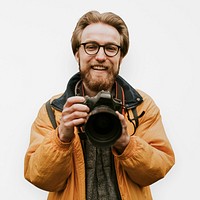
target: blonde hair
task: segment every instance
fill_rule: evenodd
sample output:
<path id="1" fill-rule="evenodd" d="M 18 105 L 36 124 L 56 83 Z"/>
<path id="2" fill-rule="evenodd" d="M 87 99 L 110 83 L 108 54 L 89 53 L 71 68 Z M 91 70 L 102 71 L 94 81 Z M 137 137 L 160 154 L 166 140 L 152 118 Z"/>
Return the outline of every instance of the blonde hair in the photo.
<path id="1" fill-rule="evenodd" d="M 72 49 L 74 54 L 76 53 L 79 47 L 81 40 L 81 36 L 83 31 L 86 27 L 87 26 L 94 23 L 102 23 L 107 24 L 116 28 L 120 35 L 121 39 L 120 43 L 122 56 L 123 57 L 127 54 L 129 46 L 129 36 L 128 29 L 124 21 L 117 15 L 111 12 L 100 13 L 97 11 L 89 11 L 81 17 L 77 23 L 72 36 L 71 41 Z"/>

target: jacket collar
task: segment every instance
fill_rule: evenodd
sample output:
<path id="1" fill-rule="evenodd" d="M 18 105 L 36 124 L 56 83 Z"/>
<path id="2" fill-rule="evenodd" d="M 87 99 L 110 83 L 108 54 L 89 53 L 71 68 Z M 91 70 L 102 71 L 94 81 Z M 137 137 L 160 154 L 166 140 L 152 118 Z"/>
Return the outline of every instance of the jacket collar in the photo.
<path id="1" fill-rule="evenodd" d="M 116 79 L 117 83 L 123 88 L 125 95 L 125 105 L 126 109 L 131 109 L 137 107 L 141 102 L 142 104 L 143 99 L 141 95 L 126 81 L 120 76 L 118 75 Z M 58 98 L 53 100 L 51 104 L 54 108 L 60 111 L 62 111 L 64 105 L 67 99 L 72 96 L 75 96 L 75 88 L 78 81 L 80 81 L 81 77 L 80 78 L 80 73 L 76 73 L 69 81 L 67 85 L 66 91 L 64 92 L 62 96 Z"/>

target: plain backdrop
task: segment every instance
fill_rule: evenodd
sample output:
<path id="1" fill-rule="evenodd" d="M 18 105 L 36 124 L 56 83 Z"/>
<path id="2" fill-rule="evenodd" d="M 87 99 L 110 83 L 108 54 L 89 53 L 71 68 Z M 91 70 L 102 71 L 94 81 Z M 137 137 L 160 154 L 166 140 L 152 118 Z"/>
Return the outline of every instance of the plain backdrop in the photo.
<path id="1" fill-rule="evenodd" d="M 123 18 L 129 27 L 130 39 L 130 49 L 122 64 L 120 74 L 134 87 L 142 90 L 149 94 L 160 108 L 165 128 L 176 155 L 176 164 L 165 178 L 151 185 L 154 200 L 191 200 L 199 198 L 200 156 L 200 125 L 199 120 L 200 110 L 199 79 L 200 57 L 200 15 L 199 10 L 200 6 L 198 0 L 131 0 L 118 1 L 110 0 L 76 0 L 72 1 L 62 0 L 0 0 L 0 100 L 0 122 L 1 126 L 0 145 L 0 183 L 1 199 L 10 200 L 46 200 L 47 192 L 41 190 L 32 185 L 24 179 L 23 170 L 24 156 L 29 144 L 29 137 L 31 125 L 36 116 L 41 105 L 54 95 L 63 92 L 69 79 L 79 69 L 72 53 L 70 41 L 73 30 L 78 19 L 86 12 L 90 10 L 97 10 L 101 12 L 110 11 L 117 13 Z"/>

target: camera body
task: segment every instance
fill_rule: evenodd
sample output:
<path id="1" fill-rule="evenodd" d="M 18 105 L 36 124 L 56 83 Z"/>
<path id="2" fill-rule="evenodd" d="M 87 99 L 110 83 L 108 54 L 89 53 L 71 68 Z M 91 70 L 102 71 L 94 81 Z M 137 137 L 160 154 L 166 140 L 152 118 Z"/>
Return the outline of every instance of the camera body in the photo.
<path id="1" fill-rule="evenodd" d="M 101 147 L 105 147 L 113 145 L 117 139 L 121 136 L 122 128 L 121 123 L 115 111 L 117 111 L 121 112 L 122 110 L 122 103 L 120 100 L 112 98 L 112 96 L 110 92 L 102 90 L 95 97 L 91 97 L 85 96 L 85 100 L 84 104 L 88 106 L 90 108 L 90 112 L 88 116 L 87 120 L 84 126 L 85 132 L 90 140 L 93 144 L 94 146 Z"/>

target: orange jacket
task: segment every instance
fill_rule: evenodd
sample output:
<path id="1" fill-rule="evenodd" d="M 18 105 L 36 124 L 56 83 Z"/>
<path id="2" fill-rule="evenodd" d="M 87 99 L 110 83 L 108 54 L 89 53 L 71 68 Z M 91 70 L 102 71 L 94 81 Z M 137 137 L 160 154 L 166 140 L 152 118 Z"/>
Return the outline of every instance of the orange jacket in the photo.
<path id="1" fill-rule="evenodd" d="M 58 137 L 58 131 L 53 129 L 46 110 L 45 105 L 43 105 L 40 110 L 37 117 L 32 126 L 30 140 L 30 144 L 25 157 L 25 164 L 24 173 L 27 180 L 38 187 L 49 192 L 48 200 L 84 200 L 86 195 L 85 192 L 85 171 L 83 151 L 78 134 L 75 131 L 75 137 L 71 143 L 62 143 Z M 153 183 L 164 177 L 174 164 L 175 160 L 172 148 L 166 136 L 163 126 L 159 109 L 151 98 L 146 94 L 141 91 L 138 91 L 143 98 L 144 101 L 137 108 L 138 115 L 144 111 L 145 112 L 144 116 L 139 119 L 139 125 L 134 136 L 131 136 L 130 142 L 123 153 L 119 155 L 113 150 L 116 173 L 120 192 L 122 200 L 151 200 L 152 198 L 149 186 Z M 56 121 L 59 125 L 61 115 L 60 111 L 55 110 Z M 133 134 L 133 125 L 127 120 L 129 132 Z"/>

